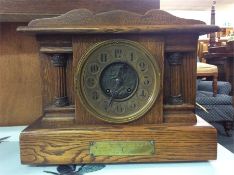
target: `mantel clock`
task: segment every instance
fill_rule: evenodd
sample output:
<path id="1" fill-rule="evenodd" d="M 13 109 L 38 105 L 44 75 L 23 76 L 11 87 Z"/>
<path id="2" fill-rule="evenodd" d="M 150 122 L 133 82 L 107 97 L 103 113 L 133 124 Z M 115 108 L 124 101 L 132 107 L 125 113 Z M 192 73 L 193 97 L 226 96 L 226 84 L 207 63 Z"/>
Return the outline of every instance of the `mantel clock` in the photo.
<path id="1" fill-rule="evenodd" d="M 178 18 L 166 12 L 159 10 L 151 10 L 142 15 L 126 11 L 118 10 L 96 14 L 86 9 L 77 9 L 57 17 L 34 20 L 24 27 L 19 27 L 18 31 L 35 34 L 39 45 L 39 58 L 41 62 L 41 69 L 44 115 L 37 121 L 22 132 L 20 139 L 21 161 L 25 164 L 66 164 L 99 163 L 148 162 L 181 161 L 199 161 L 216 159 L 217 144 L 216 137 L 216 130 L 209 125 L 198 120 L 194 113 L 195 104 L 196 62 L 196 56 L 197 40 L 199 35 L 217 31 L 218 26 L 207 26 L 201 21 Z"/>

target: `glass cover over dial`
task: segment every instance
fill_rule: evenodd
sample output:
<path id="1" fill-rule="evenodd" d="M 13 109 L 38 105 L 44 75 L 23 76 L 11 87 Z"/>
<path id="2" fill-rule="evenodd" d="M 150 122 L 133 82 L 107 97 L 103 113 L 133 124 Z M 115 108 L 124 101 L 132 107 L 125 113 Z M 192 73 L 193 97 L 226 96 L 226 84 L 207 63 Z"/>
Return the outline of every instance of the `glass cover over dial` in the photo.
<path id="1" fill-rule="evenodd" d="M 159 69 L 154 57 L 144 48 L 139 44 L 135 42 L 127 40 L 108 40 L 94 45 L 82 58 L 78 65 L 76 76 L 76 85 L 77 93 L 84 107 L 94 116 L 111 123 L 123 123 L 135 120 L 142 116 L 151 108 L 157 97 L 159 89 Z"/>

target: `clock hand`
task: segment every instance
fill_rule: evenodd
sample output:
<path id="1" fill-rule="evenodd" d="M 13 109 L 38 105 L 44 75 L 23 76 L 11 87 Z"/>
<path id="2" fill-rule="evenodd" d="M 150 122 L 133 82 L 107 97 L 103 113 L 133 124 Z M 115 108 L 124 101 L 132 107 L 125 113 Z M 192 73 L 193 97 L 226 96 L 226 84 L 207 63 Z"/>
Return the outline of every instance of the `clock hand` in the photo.
<path id="1" fill-rule="evenodd" d="M 126 64 L 123 64 L 119 69 L 117 75 L 115 79 L 115 86 L 113 90 L 112 92 L 111 90 L 111 96 L 108 103 L 108 108 L 112 103 L 112 102 L 117 95 L 119 94 L 120 86 L 122 84 L 123 80 L 123 76 L 126 71 Z"/>
<path id="2" fill-rule="evenodd" d="M 111 90 L 111 96 L 108 103 L 108 106 L 109 108 L 113 100 L 118 94 L 118 90 L 120 83 L 121 85 L 121 80 L 118 78 L 116 78 L 115 81 L 116 83 L 114 88 L 112 92 Z"/>
<path id="3" fill-rule="evenodd" d="M 115 75 L 110 78 L 112 79 L 116 79 L 120 77 L 121 77 L 123 66 L 121 66 L 118 70 L 118 71 Z"/>

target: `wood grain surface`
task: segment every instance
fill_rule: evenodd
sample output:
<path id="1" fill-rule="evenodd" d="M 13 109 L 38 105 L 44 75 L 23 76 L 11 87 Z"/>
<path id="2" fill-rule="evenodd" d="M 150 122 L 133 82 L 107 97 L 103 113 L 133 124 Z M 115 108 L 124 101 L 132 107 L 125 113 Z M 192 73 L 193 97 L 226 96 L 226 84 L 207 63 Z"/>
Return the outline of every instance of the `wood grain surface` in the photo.
<path id="1" fill-rule="evenodd" d="M 38 46 L 34 37 L 30 36 L 26 36 L 16 32 L 17 25 L 25 25 L 25 23 L 0 23 L 0 88 L 0 125 L 23 125 L 32 123 L 36 119 L 42 115 L 42 103 L 41 84 L 40 71 L 37 48 Z"/>
<path id="2" fill-rule="evenodd" d="M 217 145 L 216 130 L 208 125 L 206 124 L 199 123 L 195 126 L 182 126 L 176 125 L 172 126 L 168 125 L 147 125 L 135 126 L 123 125 L 114 127 L 112 126 L 97 125 L 89 126 L 75 125 L 67 127 L 62 127 L 56 128 L 50 127 L 50 129 L 41 126 L 40 123 L 37 123 L 25 130 L 21 135 L 20 143 L 21 147 L 21 162 L 24 164 L 66 164 L 99 163 L 114 163 L 145 162 L 163 162 L 186 161 L 199 161 L 216 159 Z M 95 142 L 96 141 L 155 141 L 155 152 L 153 155 L 143 156 L 94 156 L 90 155 L 90 143 Z"/>
<path id="3" fill-rule="evenodd" d="M 33 20 L 29 23 L 28 27 L 50 27 L 55 28 L 59 26 L 64 27 L 73 26 L 83 26 L 81 27 L 90 26 L 116 26 L 120 25 L 125 26 L 131 26 L 136 25 L 141 26 L 146 25 L 144 26 L 151 25 L 174 25 L 178 24 L 185 25 L 189 25 L 200 24 L 205 25 L 205 23 L 201 21 L 192 19 L 186 19 L 177 17 L 165 11 L 157 9 L 153 9 L 148 11 L 144 14 L 139 14 L 134 12 L 122 10 L 116 10 L 99 13 L 93 12 L 87 9 L 75 9 L 68 12 L 57 17 L 40 19 Z"/>
<path id="4" fill-rule="evenodd" d="M 54 33 L 89 34 L 123 33 L 162 33 L 160 34 L 169 33 L 190 33 L 203 34 L 219 30 L 219 26 L 207 26 L 204 22 L 197 20 L 180 18 L 172 15 L 167 12 L 160 10 L 154 9 L 148 11 L 143 15 L 127 11 L 119 10 L 110 11 L 96 14 L 86 9 L 77 9 L 69 11 L 65 14 L 52 18 L 39 19 L 33 20 L 25 27 L 20 27 L 17 29 L 18 31 L 35 33 L 42 33 L 46 34 L 50 33 Z"/>

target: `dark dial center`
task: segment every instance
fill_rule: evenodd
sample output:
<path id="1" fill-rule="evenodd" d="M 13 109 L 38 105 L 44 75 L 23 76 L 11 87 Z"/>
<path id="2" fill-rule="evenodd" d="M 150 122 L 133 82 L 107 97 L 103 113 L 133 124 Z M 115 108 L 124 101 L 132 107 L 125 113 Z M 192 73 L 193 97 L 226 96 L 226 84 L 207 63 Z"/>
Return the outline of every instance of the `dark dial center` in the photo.
<path id="1" fill-rule="evenodd" d="M 119 85 L 122 83 L 122 79 L 120 78 L 116 78 L 115 80 L 117 85 L 118 83 Z"/>
<path id="2" fill-rule="evenodd" d="M 135 70 L 128 63 L 122 62 L 115 62 L 106 66 L 101 73 L 100 80 L 100 85 L 102 90 L 105 94 L 111 98 L 119 100 L 123 100 L 132 96 L 136 89 L 138 84 L 138 76 Z"/>

